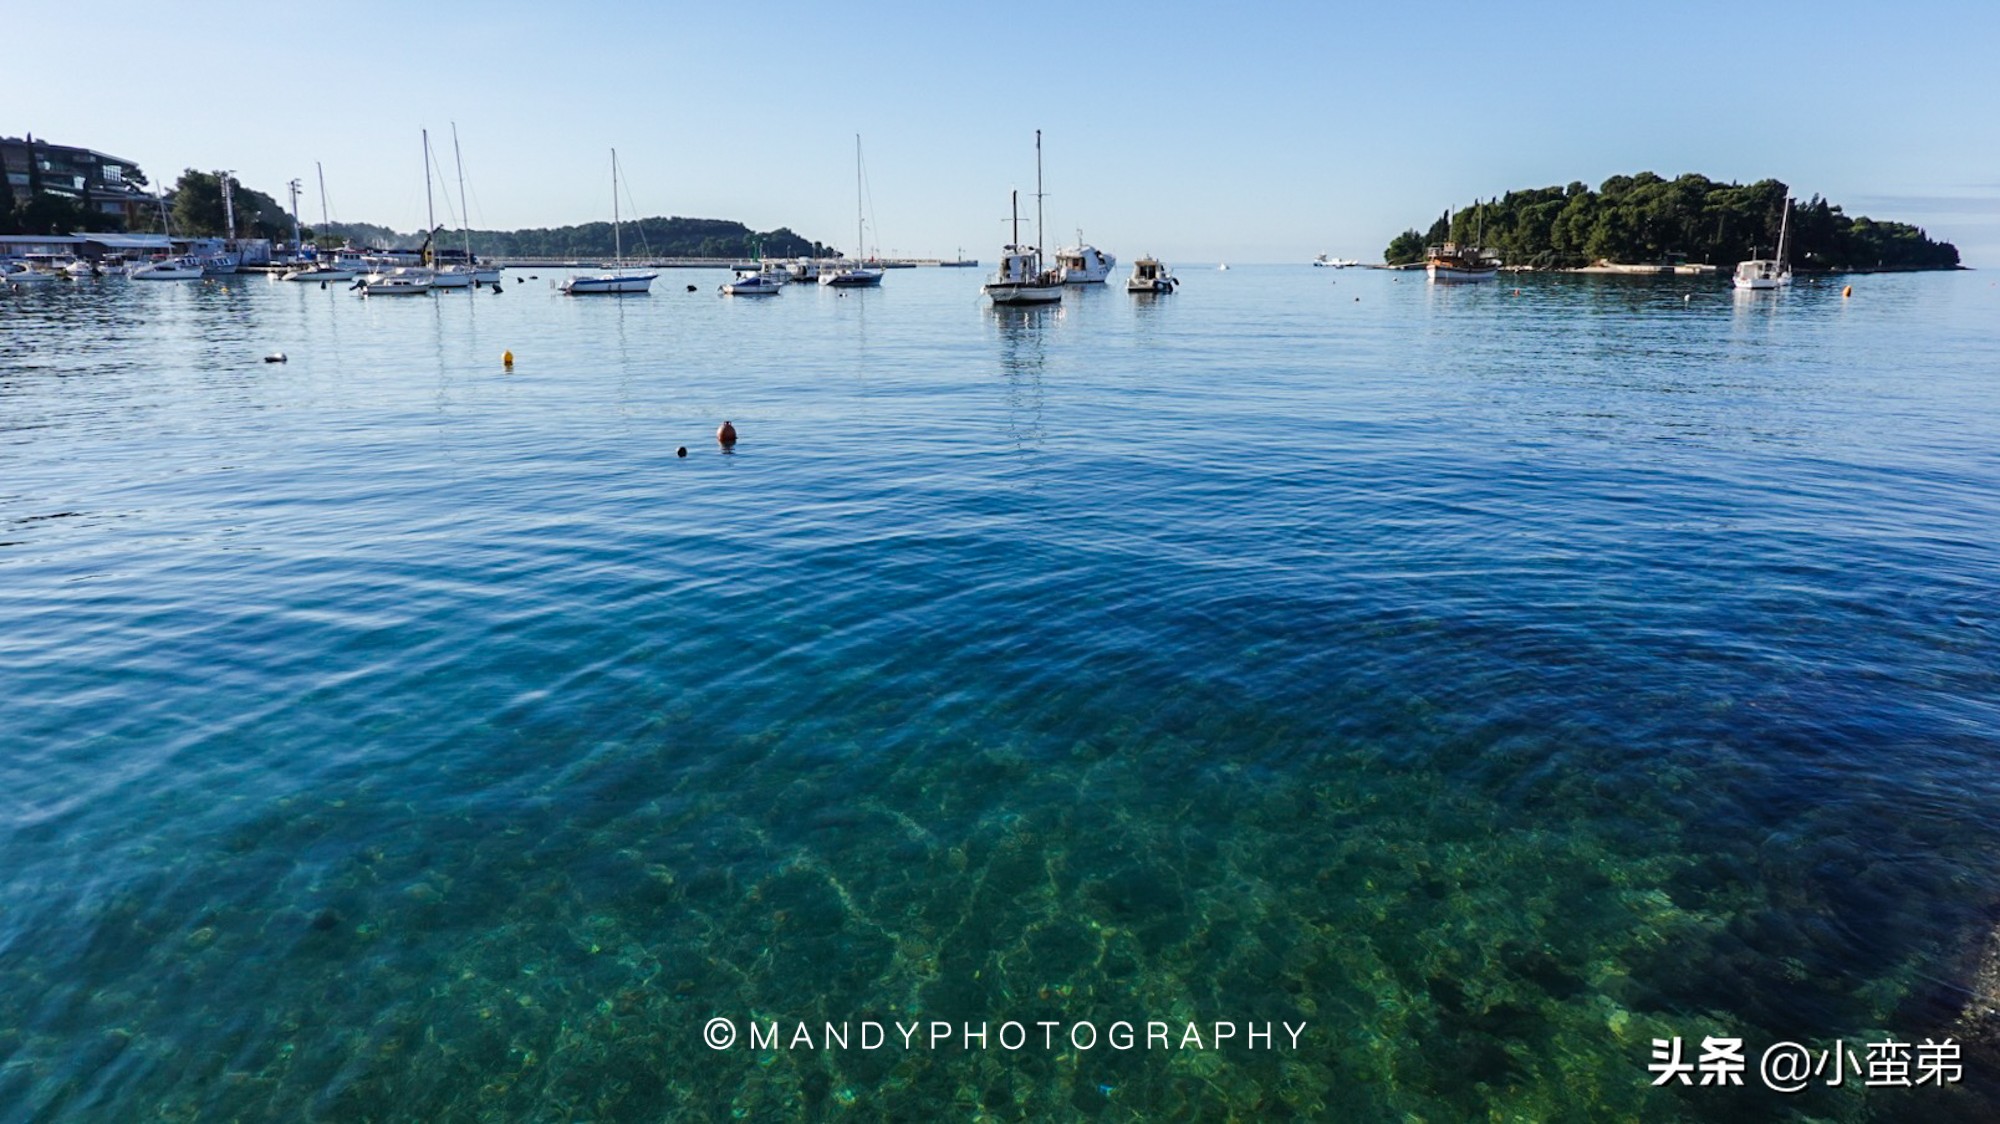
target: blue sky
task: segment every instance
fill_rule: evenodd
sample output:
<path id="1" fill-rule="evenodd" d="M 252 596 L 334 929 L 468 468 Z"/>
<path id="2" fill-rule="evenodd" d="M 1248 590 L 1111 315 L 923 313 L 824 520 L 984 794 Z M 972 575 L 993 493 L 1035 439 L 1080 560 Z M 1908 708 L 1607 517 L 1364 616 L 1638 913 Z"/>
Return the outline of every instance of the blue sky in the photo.
<path id="1" fill-rule="evenodd" d="M 303 178 L 314 217 L 313 162 L 323 162 L 335 218 L 417 230 L 425 220 L 419 130 L 427 125 L 448 164 L 451 122 L 461 134 L 475 225 L 507 229 L 609 218 L 608 148 L 618 147 L 632 198 L 644 213 L 730 218 L 848 245 L 854 239 L 853 135 L 864 135 L 878 245 L 887 253 L 992 257 L 1004 239 L 1009 188 L 1033 189 L 1033 130 L 1044 129 L 1050 243 L 1067 242 L 1075 230 L 1127 260 L 1149 251 L 1173 261 L 1295 261 L 1323 252 L 1375 260 L 1393 234 L 1482 195 L 1645 170 L 1747 181 L 1771 175 L 1863 214 L 1912 222 L 1958 244 L 1969 265 L 2000 264 L 2000 3 L 1517 3 L 964 5 L 922 4 L 350 3 L 185 6 L 115 2 L 21 5 L 9 15 L 11 54 L 0 128 L 134 158 L 157 181 L 188 167 L 235 169 L 243 182 L 282 198 L 286 180 Z"/>

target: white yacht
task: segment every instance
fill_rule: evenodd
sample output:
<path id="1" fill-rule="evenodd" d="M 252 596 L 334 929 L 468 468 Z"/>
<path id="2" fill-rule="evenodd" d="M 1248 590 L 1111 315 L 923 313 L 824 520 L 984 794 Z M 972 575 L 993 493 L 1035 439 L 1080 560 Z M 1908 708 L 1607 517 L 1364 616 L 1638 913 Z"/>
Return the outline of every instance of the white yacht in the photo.
<path id="1" fill-rule="evenodd" d="M 385 272 L 373 273 L 358 279 L 358 287 L 363 297 L 386 296 L 408 296 L 425 295 L 431 292 L 434 286 L 434 271 L 426 267 L 413 267 L 406 266 L 392 268 Z"/>
<path id="2" fill-rule="evenodd" d="M 165 281 L 198 280 L 204 276 L 204 270 L 201 263 L 193 258 L 184 257 L 175 259 L 141 263 L 130 268 L 127 275 L 132 280 Z"/>
<path id="3" fill-rule="evenodd" d="M 1116 264 L 1116 258 L 1083 241 L 1081 230 L 1078 230 L 1078 245 L 1059 249 L 1056 254 L 1056 267 L 1064 284 L 1088 284 L 1105 283 Z"/>
<path id="4" fill-rule="evenodd" d="M 1179 283 L 1166 264 L 1149 257 L 1143 257 L 1134 263 L 1133 270 L 1126 284 L 1127 293 L 1173 293 Z"/>
<path id="5" fill-rule="evenodd" d="M 1744 261 L 1737 265 L 1732 282 L 1736 290 L 1770 290 L 1789 287 L 1793 276 L 1787 259 L 1790 200 L 1789 194 L 1785 200 L 1778 245 L 1775 258 Z"/>

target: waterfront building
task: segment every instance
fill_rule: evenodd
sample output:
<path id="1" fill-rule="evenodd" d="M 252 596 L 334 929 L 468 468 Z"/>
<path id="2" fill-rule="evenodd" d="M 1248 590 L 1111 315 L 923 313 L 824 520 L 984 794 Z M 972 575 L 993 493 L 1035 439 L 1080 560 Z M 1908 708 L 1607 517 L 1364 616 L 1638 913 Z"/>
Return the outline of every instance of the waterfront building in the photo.
<path id="1" fill-rule="evenodd" d="M 42 191 L 85 203 L 91 213 L 117 217 L 124 224 L 140 215 L 151 213 L 157 205 L 152 195 L 135 180 L 143 174 L 134 161 L 93 150 L 50 143 L 31 137 L 0 137 L 0 165 L 17 201 L 25 201 L 37 177 Z M 31 158 L 39 175 L 31 175 Z"/>

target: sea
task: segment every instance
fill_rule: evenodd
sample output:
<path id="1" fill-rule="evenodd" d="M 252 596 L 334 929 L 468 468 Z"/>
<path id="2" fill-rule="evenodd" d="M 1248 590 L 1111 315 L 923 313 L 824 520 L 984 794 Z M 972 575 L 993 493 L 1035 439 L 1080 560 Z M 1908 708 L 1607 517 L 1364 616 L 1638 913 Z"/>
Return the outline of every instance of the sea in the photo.
<path id="1" fill-rule="evenodd" d="M 724 298 L 719 270 L 664 270 L 649 296 L 565 298 L 552 270 L 510 270 L 501 289 L 392 300 L 247 274 L 195 283 L 65 282 L 0 292 L 0 1122 L 891 1120 L 1993 1120 L 2000 1112 L 1996 1025 L 1963 1015 L 2000 910 L 2000 290 L 1985 272 L 1851 276 L 1738 295 L 1721 279 L 1528 275 L 1440 288 L 1417 273 L 1185 264 L 1171 296 L 1083 286 L 1041 310 L 986 306 L 977 269 L 892 269 L 880 289 Z"/>

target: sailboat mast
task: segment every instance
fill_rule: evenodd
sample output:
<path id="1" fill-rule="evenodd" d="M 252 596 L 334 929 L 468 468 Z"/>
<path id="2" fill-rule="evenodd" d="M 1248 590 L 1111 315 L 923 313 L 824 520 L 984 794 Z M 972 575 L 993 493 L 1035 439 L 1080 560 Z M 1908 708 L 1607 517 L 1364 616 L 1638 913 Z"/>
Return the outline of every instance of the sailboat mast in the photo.
<path id="1" fill-rule="evenodd" d="M 611 151 L 614 205 L 614 256 L 619 268 L 622 268 L 622 239 L 620 229 L 620 218 L 618 206 L 618 173 L 615 146 Z"/>
<path id="2" fill-rule="evenodd" d="M 435 260 L 433 245 L 433 238 L 436 227 L 434 219 L 434 205 L 432 197 L 432 184 L 430 154 L 427 129 L 423 129 L 422 134 L 424 151 L 427 209 L 427 225 L 424 246 L 424 265 L 431 266 Z"/>
<path id="3" fill-rule="evenodd" d="M 861 155 L 861 135 L 856 134 L 857 222 L 856 264 L 862 263 L 866 256 L 865 249 L 863 215 L 863 197 Z"/>
<path id="4" fill-rule="evenodd" d="M 316 161 L 316 170 L 322 206 L 322 222 L 321 235 L 330 237 L 330 232 L 326 229 L 329 225 L 327 199 L 324 184 L 323 165 Z"/>
<path id="5" fill-rule="evenodd" d="M 451 124 L 454 146 L 454 157 L 461 199 L 461 219 L 464 224 L 464 243 L 465 263 L 469 268 L 473 262 L 470 247 L 470 225 L 469 212 L 467 208 L 461 154 L 454 120 Z"/>
<path id="6" fill-rule="evenodd" d="M 1036 133 L 1037 172 L 1037 244 L 1035 250 L 1035 270 L 1038 275 L 1042 272 L 1042 245 L 1044 240 L 1043 221 L 1042 147 L 1042 132 L 1037 128 Z"/>
<path id="7" fill-rule="evenodd" d="M 1788 227 L 1790 204 L 1790 198 L 1788 194 L 1784 201 L 1781 219 L 1781 228 L 1777 251 L 1777 260 L 1781 267 L 1786 262 Z"/>

